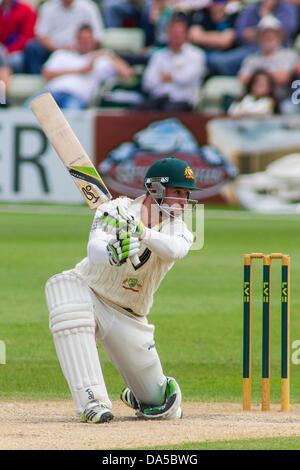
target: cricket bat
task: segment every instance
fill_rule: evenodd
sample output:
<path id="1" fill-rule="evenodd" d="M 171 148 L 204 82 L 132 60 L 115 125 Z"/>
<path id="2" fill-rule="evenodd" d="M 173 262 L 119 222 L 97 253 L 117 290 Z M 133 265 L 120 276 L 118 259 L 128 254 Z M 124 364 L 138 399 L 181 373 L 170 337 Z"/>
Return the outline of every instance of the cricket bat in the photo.
<path id="1" fill-rule="evenodd" d="M 95 209 L 101 204 L 111 199 L 112 197 L 99 174 L 79 141 L 58 105 L 50 93 L 44 93 L 31 101 L 30 108 L 35 115 L 47 137 L 53 146 L 56 152 L 72 177 L 74 182 L 78 187 L 83 197 L 91 209 Z"/>
<path id="2" fill-rule="evenodd" d="M 79 189 L 84 199 L 91 209 L 96 209 L 99 205 L 113 198 L 111 195 L 99 174 L 72 129 L 64 115 L 51 94 L 52 93 L 43 93 L 31 101 L 30 107 L 37 119 L 50 142 Z M 134 265 L 138 265 L 140 261 L 136 254 L 131 260 Z"/>

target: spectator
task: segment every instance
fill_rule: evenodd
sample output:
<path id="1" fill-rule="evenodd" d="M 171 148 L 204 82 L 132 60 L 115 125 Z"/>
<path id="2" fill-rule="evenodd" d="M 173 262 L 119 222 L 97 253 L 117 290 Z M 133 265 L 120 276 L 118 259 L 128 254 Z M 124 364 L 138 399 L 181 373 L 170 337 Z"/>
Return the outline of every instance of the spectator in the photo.
<path id="1" fill-rule="evenodd" d="M 181 17 L 174 16 L 168 26 L 168 42 L 167 46 L 155 52 L 152 56 L 144 72 L 142 83 L 143 90 L 148 94 L 148 99 L 146 99 L 136 108 L 149 110 L 153 109 L 175 111 L 185 111 L 192 110 L 196 104 L 202 80 L 206 72 L 205 55 L 202 50 L 192 45 L 187 43 L 187 34 L 188 28 L 186 23 Z"/>
<path id="2" fill-rule="evenodd" d="M 271 75 L 275 84 L 275 92 L 277 97 L 280 101 L 287 96 L 292 76 L 297 59 L 297 55 L 294 50 L 283 46 L 284 32 L 280 21 L 270 14 L 262 18 L 257 27 L 257 36 L 258 52 L 247 57 L 243 63 L 239 75 L 241 82 L 245 85 L 254 71 L 258 69 L 263 69 L 268 71 Z"/>
<path id="3" fill-rule="evenodd" d="M 0 43 L 4 47 L 5 53 L 7 56 L 7 62 L 13 72 L 20 73 L 24 71 L 24 52 L 27 42 L 34 37 L 34 28 L 37 17 L 37 12 L 32 6 L 20 0 L 2 0 L 0 7 Z"/>
<path id="4" fill-rule="evenodd" d="M 134 25 L 138 26 L 140 22 L 140 18 L 142 9 L 144 5 L 144 0 L 99 0 L 100 5 L 103 16 L 104 23 L 106 28 L 116 27 L 120 27 L 124 26 L 124 21 L 126 20 L 133 23 Z"/>
<path id="5" fill-rule="evenodd" d="M 250 77 L 246 85 L 244 95 L 239 99 L 234 101 L 228 109 L 228 113 L 230 116 L 237 117 L 250 115 L 263 116 L 268 116 L 279 112 L 279 104 L 275 94 L 275 86 L 272 75 L 263 69 L 257 69 Z"/>
<path id="6" fill-rule="evenodd" d="M 197 24 L 193 24 L 189 29 L 189 39 L 191 43 L 201 47 L 205 50 L 206 54 L 208 70 L 211 75 L 231 75 L 230 71 L 226 69 L 227 58 L 222 52 L 232 50 L 236 44 L 236 36 L 234 26 L 239 13 L 229 13 L 228 8 L 229 0 L 212 0 L 208 7 L 201 10 L 193 17 L 197 20 Z"/>
<path id="7" fill-rule="evenodd" d="M 289 2 L 282 0 L 262 0 L 257 2 L 248 4 L 239 12 L 234 25 L 235 31 L 236 45 L 234 48 L 219 53 L 214 58 L 214 63 L 218 65 L 216 72 L 221 75 L 237 75 L 244 59 L 249 55 L 257 52 L 258 46 L 256 40 L 256 32 L 259 21 L 270 12 L 281 22 L 283 28 L 286 33 L 285 40 L 291 41 L 297 31 L 298 24 L 297 7 Z"/>
<path id="8" fill-rule="evenodd" d="M 167 26 L 173 14 L 173 10 L 171 6 L 172 0 L 146 0 L 142 9 L 141 14 L 140 26 L 143 30 L 145 34 L 145 47 L 139 54 L 129 55 L 122 55 L 123 58 L 133 65 L 137 64 L 146 66 L 153 51 L 157 47 L 164 47 L 167 43 Z"/>
<path id="9" fill-rule="evenodd" d="M 145 5 L 142 16 L 141 23 L 146 36 L 146 46 L 150 47 L 155 46 L 165 46 L 167 43 L 167 26 L 173 14 L 172 0 L 149 0 Z"/>
<path id="10" fill-rule="evenodd" d="M 297 6 L 289 1 L 281 0 L 263 0 L 258 2 L 247 4 L 240 12 L 236 25 L 236 30 L 237 40 L 240 45 L 256 45 L 256 37 L 257 27 L 261 19 L 265 16 L 271 14 L 281 22 L 285 35 L 285 39 L 286 45 L 291 45 L 298 30 L 298 21 Z"/>
<path id="11" fill-rule="evenodd" d="M 166 45 L 166 33 L 167 25 L 173 13 L 172 0 L 147 0 L 143 1 L 117 0 L 100 0 L 101 7 L 106 27 L 122 27 L 126 19 L 135 22 L 138 27 L 142 28 L 145 34 L 145 43 L 146 47 L 138 57 L 122 56 L 131 63 L 147 64 L 152 47 Z"/>
<path id="12" fill-rule="evenodd" d="M 99 9 L 92 0 L 49 0 L 41 6 L 35 32 L 36 34 L 36 39 L 30 42 L 26 49 L 26 66 L 29 73 L 40 74 L 42 66 L 48 58 L 51 53 L 61 48 L 72 50 L 75 41 L 77 29 L 83 24 L 89 24 L 92 28 L 96 39 L 100 45 L 103 34 L 103 23 L 101 14 Z"/>
<path id="13" fill-rule="evenodd" d="M 77 40 L 73 50 L 60 49 L 54 52 L 48 59 L 43 68 L 43 75 L 48 82 L 46 91 L 50 91 L 60 107 L 64 109 L 83 109 L 88 107 L 96 92 L 99 85 L 109 78 L 118 75 L 128 78 L 132 77 L 132 70 L 124 61 L 112 53 L 104 50 L 97 50 L 97 41 L 94 36 L 91 25 L 82 25 L 77 32 Z"/>

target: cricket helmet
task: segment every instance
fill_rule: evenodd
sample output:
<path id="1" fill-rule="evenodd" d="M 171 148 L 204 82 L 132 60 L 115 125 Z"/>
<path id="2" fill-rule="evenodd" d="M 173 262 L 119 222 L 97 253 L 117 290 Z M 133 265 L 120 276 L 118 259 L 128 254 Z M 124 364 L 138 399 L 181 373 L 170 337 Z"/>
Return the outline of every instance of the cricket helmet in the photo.
<path id="1" fill-rule="evenodd" d="M 150 166 L 145 175 L 144 184 L 148 190 L 157 183 L 159 183 L 165 187 L 169 186 L 173 187 L 184 188 L 190 190 L 200 190 L 195 185 L 195 179 L 194 172 L 190 165 L 184 161 L 174 157 L 170 157 L 168 158 L 160 159 Z"/>

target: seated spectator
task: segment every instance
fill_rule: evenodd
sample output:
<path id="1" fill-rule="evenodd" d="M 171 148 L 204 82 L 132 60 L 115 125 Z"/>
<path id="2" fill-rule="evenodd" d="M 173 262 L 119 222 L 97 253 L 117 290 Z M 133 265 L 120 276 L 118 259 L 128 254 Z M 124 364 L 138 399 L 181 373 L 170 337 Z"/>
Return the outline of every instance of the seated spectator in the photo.
<path id="1" fill-rule="evenodd" d="M 173 15 L 173 10 L 171 6 L 173 0 L 146 0 L 142 9 L 141 14 L 140 26 L 143 30 L 145 35 L 145 46 L 139 54 L 129 55 L 122 55 L 122 57 L 132 65 L 136 64 L 146 66 L 153 51 L 158 47 L 163 47 L 167 45 L 167 26 Z"/>
<path id="2" fill-rule="evenodd" d="M 60 49 L 51 54 L 43 68 L 43 75 L 48 82 L 45 91 L 51 92 L 60 107 L 64 109 L 83 109 L 88 107 L 96 92 L 99 85 L 108 79 L 117 75 L 128 78 L 132 77 L 132 69 L 121 59 L 114 54 L 105 50 L 97 50 L 97 41 L 93 34 L 92 28 L 88 25 L 82 25 L 77 32 L 77 41 L 73 50 Z"/>
<path id="3" fill-rule="evenodd" d="M 275 85 L 271 74 L 264 70 L 256 70 L 251 76 L 246 84 L 245 91 L 242 97 L 232 103 L 228 110 L 228 114 L 231 116 L 236 117 L 252 115 L 261 116 L 268 116 L 279 112 L 279 104 L 275 94 Z"/>
<path id="4" fill-rule="evenodd" d="M 144 0 L 98 0 L 100 5 L 103 16 L 104 23 L 106 28 L 116 27 L 120 27 L 124 26 L 124 21 L 132 22 L 134 26 L 139 26 L 141 13 L 142 9 L 144 5 Z"/>
<path id="5" fill-rule="evenodd" d="M 216 73 L 222 75 L 237 75 L 243 61 L 248 56 L 256 52 L 258 48 L 256 38 L 257 26 L 261 19 L 270 13 L 280 21 L 285 32 L 285 41 L 290 42 L 296 33 L 298 26 L 298 22 L 297 7 L 288 1 L 280 0 L 262 0 L 252 3 L 246 4 L 239 12 L 234 24 L 236 45 L 232 49 L 221 52 L 214 58 L 214 64 L 217 64 Z"/>
<path id="6" fill-rule="evenodd" d="M 49 0 L 40 7 L 38 19 L 35 31 L 36 38 L 27 45 L 26 52 L 26 68 L 28 73 L 39 74 L 42 66 L 52 52 L 62 48 L 71 50 L 74 46 L 77 31 L 79 26 L 83 24 L 89 24 L 92 28 L 96 39 L 100 44 L 103 34 L 103 25 L 101 13 L 97 5 L 91 0 Z"/>
<path id="7" fill-rule="evenodd" d="M 167 26 L 173 14 L 172 0 L 150 0 L 144 7 L 142 14 L 141 23 L 146 36 L 146 47 L 161 46 L 165 46 L 167 43 Z"/>
<path id="8" fill-rule="evenodd" d="M 230 75 L 229 71 L 225 70 L 227 61 L 226 56 L 221 52 L 230 50 L 234 48 L 236 44 L 236 38 L 234 26 L 238 13 L 229 14 L 228 7 L 229 0 L 212 0 L 208 7 L 201 10 L 193 17 L 197 20 L 197 24 L 193 24 L 189 29 L 189 38 L 190 42 L 203 48 L 206 54 L 208 70 L 211 75 Z"/>
<path id="9" fill-rule="evenodd" d="M 37 17 L 36 10 L 31 5 L 26 3 L 21 0 L 3 0 L 0 4 L 0 43 L 4 48 L 7 58 L 7 62 L 13 72 L 18 73 L 24 72 L 24 50 L 29 40 L 33 38 L 34 34 L 34 29 Z"/>
<path id="10" fill-rule="evenodd" d="M 291 45 L 299 27 L 297 9 L 296 5 L 291 3 L 290 1 L 280 0 L 264 0 L 247 4 L 241 11 L 236 23 L 236 32 L 237 40 L 240 45 L 256 45 L 256 36 L 258 24 L 265 15 L 272 15 L 280 21 L 285 34 L 285 45 Z"/>
<path id="11" fill-rule="evenodd" d="M 192 45 L 187 43 L 187 35 L 188 27 L 184 19 L 174 16 L 169 23 L 168 28 L 167 46 L 157 51 L 152 55 L 146 68 L 142 80 L 142 90 L 148 94 L 148 99 L 136 107 L 140 109 L 150 110 L 155 109 L 159 110 L 186 111 L 192 110 L 196 104 L 202 80 L 206 72 L 205 55 L 202 50 Z"/>
<path id="12" fill-rule="evenodd" d="M 258 52 L 247 57 L 242 64 L 239 74 L 239 77 L 243 84 L 247 84 L 248 80 L 255 70 L 260 69 L 267 70 L 271 75 L 275 84 L 275 92 L 277 97 L 280 101 L 285 98 L 289 90 L 290 83 L 295 65 L 297 60 L 297 55 L 294 50 L 283 46 L 284 40 L 284 33 L 280 21 L 270 14 L 262 18 L 257 29 L 257 36 Z"/>

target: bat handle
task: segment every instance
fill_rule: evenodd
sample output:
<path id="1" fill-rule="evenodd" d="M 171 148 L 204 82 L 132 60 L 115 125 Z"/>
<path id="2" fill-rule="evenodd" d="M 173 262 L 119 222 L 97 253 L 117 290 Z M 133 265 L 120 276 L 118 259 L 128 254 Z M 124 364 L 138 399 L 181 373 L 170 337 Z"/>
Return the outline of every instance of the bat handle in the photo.
<path id="1" fill-rule="evenodd" d="M 140 260 L 137 254 L 135 255 L 131 257 L 130 256 L 130 260 L 134 266 L 136 266 L 140 264 Z"/>

